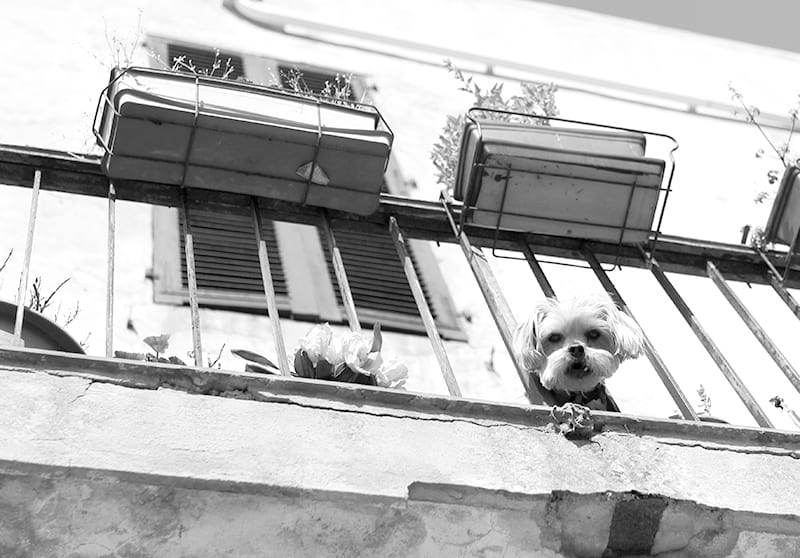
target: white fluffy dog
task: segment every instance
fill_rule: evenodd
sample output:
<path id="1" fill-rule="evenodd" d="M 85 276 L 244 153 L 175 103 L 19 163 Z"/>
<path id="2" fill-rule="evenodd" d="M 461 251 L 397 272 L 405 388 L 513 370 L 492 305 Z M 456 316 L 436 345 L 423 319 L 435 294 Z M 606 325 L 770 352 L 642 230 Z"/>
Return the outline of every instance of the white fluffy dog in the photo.
<path id="1" fill-rule="evenodd" d="M 644 342 L 641 330 L 634 320 L 622 312 L 607 295 L 590 295 L 566 300 L 546 299 L 536 304 L 532 313 L 516 330 L 514 336 L 514 347 L 517 359 L 525 369 L 538 375 L 541 383 L 546 389 L 585 394 L 594 390 L 614 374 L 623 360 L 640 356 Z"/>

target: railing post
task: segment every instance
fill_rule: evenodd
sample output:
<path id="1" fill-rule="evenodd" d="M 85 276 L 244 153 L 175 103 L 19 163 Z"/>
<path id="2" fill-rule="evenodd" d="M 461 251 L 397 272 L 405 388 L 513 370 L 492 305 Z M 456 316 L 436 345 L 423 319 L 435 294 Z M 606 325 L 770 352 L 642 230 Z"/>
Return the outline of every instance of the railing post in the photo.
<path id="1" fill-rule="evenodd" d="M 744 322 L 794 387 L 800 393 L 800 376 L 797 372 L 736 295 L 712 262 L 707 261 L 707 272 L 712 281 Z"/>
<path id="2" fill-rule="evenodd" d="M 656 279 L 688 324 L 706 350 L 756 421 L 760 426 L 773 428 L 774 426 L 758 404 L 749 390 L 700 323 L 685 301 L 663 271 L 655 259 L 651 258 L 651 271 Z"/>
<path id="3" fill-rule="evenodd" d="M 523 253 L 531 269 L 545 296 L 549 298 L 556 298 L 555 292 L 551 284 L 547 278 L 540 264 L 533 251 L 523 238 L 520 243 Z"/>
<path id="4" fill-rule="evenodd" d="M 346 313 L 350 329 L 355 332 L 361 332 L 360 324 L 357 316 L 355 305 L 343 261 L 333 232 L 330 225 L 330 221 L 326 209 L 321 209 L 322 221 L 322 229 L 330 250 L 337 283 Z"/>
<path id="5" fill-rule="evenodd" d="M 762 251 L 758 250 L 756 251 L 767 266 L 767 276 L 771 286 L 795 316 L 800 320 L 800 305 L 787 289 L 784 285 L 780 274 Z"/>
<path id="6" fill-rule="evenodd" d="M 407 281 L 415 300 L 428 337 L 439 365 L 450 395 L 461 397 L 461 392 L 433 318 L 417 274 L 407 250 L 404 237 L 395 217 L 390 218 L 390 231 L 400 260 L 403 266 Z"/>
<path id="7" fill-rule="evenodd" d="M 108 204 L 107 267 L 106 308 L 105 356 L 108 358 L 113 358 L 114 306 L 114 286 L 115 264 L 115 209 L 116 191 L 113 181 L 109 181 Z"/>
<path id="8" fill-rule="evenodd" d="M 18 290 L 17 303 L 13 341 L 15 345 L 21 346 L 24 344 L 22 338 L 22 332 L 25 302 L 25 298 L 27 293 L 29 272 L 37 213 L 38 209 L 38 203 L 41 181 L 41 170 L 37 168 L 34 172 L 33 188 L 31 195 L 31 201 L 28 224 L 25 250 L 23 258 L 23 263 Z"/>
<path id="9" fill-rule="evenodd" d="M 443 192 L 442 203 L 444 207 L 452 230 L 456 237 L 481 291 L 516 370 L 530 403 L 538 405 L 554 405 L 555 401 L 551 394 L 544 389 L 538 381 L 538 377 L 530 373 L 522 367 L 514 355 L 513 342 L 513 333 L 517 325 L 516 321 L 481 249 L 472 246 L 465 232 L 459 228 L 451 212 L 447 194 Z"/>
<path id="10" fill-rule="evenodd" d="M 688 420 L 699 420 L 687 399 L 646 334 L 643 332 L 645 353 L 665 387 L 675 402 L 684 418 Z M 582 245 L 581 252 L 605 290 L 609 293 L 617 305 L 638 324 L 638 322 L 592 251 L 587 246 Z"/>
<path id="11" fill-rule="evenodd" d="M 270 322 L 277 354 L 278 364 L 282 375 L 290 376 L 290 369 L 279 317 L 274 286 L 270 269 L 268 252 L 266 242 L 263 237 L 263 225 L 257 199 L 252 196 L 251 201 L 252 214 L 258 248 L 259 261 L 265 295 L 267 303 L 268 317 Z"/>
<path id="12" fill-rule="evenodd" d="M 195 365 L 199 367 L 203 366 L 203 359 L 201 339 L 198 296 L 197 291 L 196 269 L 195 264 L 193 242 L 193 236 L 191 226 L 189 219 L 189 210 L 186 190 L 182 188 L 182 202 L 180 209 L 182 215 L 185 255 L 187 271 L 187 279 L 189 294 L 190 315 L 192 332 L 194 361 Z"/>

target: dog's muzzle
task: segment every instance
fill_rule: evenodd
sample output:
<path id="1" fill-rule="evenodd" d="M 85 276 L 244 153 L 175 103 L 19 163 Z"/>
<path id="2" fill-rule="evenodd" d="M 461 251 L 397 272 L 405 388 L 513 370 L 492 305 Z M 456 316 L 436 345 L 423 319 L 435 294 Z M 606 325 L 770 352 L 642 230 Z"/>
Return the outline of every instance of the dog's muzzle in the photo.
<path id="1" fill-rule="evenodd" d="M 579 377 L 587 376 L 592 373 L 585 360 L 585 351 L 583 345 L 577 344 L 569 347 L 567 350 L 571 358 L 571 361 L 566 371 L 566 373 L 572 376 Z"/>

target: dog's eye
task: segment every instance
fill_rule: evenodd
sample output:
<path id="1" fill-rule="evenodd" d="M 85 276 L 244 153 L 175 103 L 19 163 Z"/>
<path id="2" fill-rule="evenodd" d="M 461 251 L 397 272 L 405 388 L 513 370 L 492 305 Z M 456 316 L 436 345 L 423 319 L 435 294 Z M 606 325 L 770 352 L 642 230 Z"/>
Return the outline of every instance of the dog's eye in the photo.
<path id="1" fill-rule="evenodd" d="M 586 335 L 587 339 L 592 340 L 597 340 L 601 335 L 600 331 L 596 329 L 591 329 L 586 332 Z"/>
<path id="2" fill-rule="evenodd" d="M 557 343 L 563 340 L 563 335 L 558 333 L 553 333 L 548 336 L 548 341 L 552 343 Z"/>

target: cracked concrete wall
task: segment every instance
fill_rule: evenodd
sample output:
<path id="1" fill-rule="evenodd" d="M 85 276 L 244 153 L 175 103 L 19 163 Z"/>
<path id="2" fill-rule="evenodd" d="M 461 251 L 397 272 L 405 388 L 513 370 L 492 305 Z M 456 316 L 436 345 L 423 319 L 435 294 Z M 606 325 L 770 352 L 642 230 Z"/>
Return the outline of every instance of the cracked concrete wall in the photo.
<path id="1" fill-rule="evenodd" d="M 271 402 L 188 394 L 171 390 L 132 389 L 76 377 L 59 377 L 47 372 L 0 369 L 0 556 L 264 555 L 334 556 L 453 555 L 621 556 L 648 549 L 666 556 L 796 556 L 800 547 L 800 466 L 796 447 L 778 448 L 609 432 L 598 433 L 589 441 L 572 442 L 542 426 L 383 407 L 366 400 L 357 404 L 282 393 Z"/>

